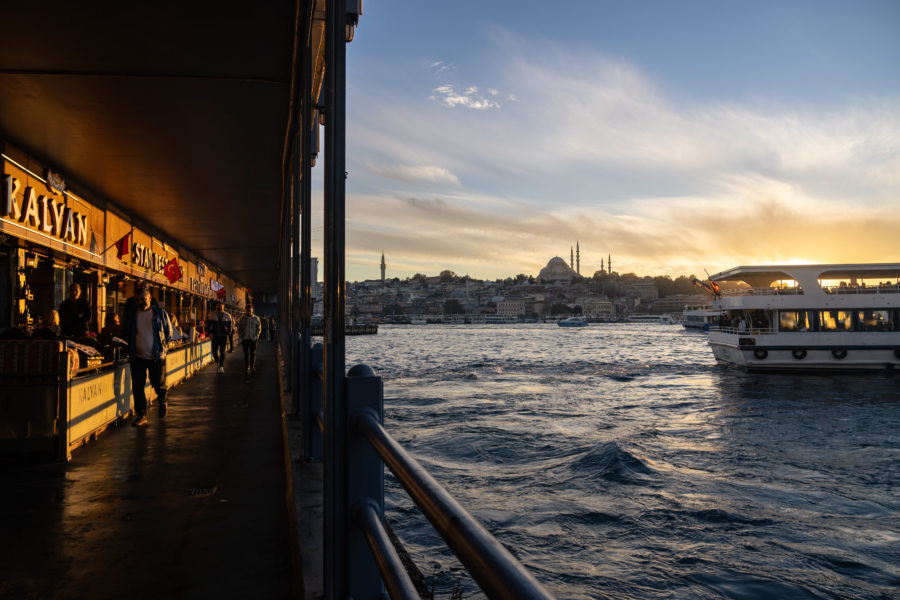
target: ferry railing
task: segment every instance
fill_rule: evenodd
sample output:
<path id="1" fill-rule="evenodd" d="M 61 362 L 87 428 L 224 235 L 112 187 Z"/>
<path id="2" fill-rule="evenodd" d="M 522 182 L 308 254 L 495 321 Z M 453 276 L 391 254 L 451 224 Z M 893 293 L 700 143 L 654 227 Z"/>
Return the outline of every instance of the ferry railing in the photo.
<path id="1" fill-rule="evenodd" d="M 384 469 L 386 465 L 467 570 L 489 599 L 549 599 L 554 597 L 490 532 L 465 510 L 383 426 L 383 381 L 366 365 L 357 365 L 351 369 L 345 379 L 346 431 L 342 432 L 347 464 L 338 465 L 326 463 L 325 467 L 345 473 L 346 498 L 335 500 L 343 503 L 351 518 L 346 528 L 346 539 L 332 542 L 344 548 L 338 555 L 344 557 L 347 568 L 329 570 L 348 574 L 347 596 L 359 600 L 374 600 L 382 598 L 385 587 L 391 598 L 416 599 L 420 597 L 387 533 L 384 523 Z M 322 410 L 311 406 L 308 410 L 313 417 L 306 431 L 316 439 L 308 460 L 322 458 L 321 441 L 326 425 Z M 313 347 L 312 381 L 318 381 L 321 375 L 321 344 Z"/>
<path id="2" fill-rule="evenodd" d="M 803 288 L 793 287 L 784 288 L 762 287 L 754 287 L 752 288 L 746 288 L 723 290 L 720 293 L 721 296 L 746 296 L 750 295 L 757 296 L 804 295 Z"/>
<path id="3" fill-rule="evenodd" d="M 743 329 L 731 326 L 724 326 L 712 325 L 708 328 L 710 332 L 719 332 L 728 334 L 743 335 L 769 335 L 779 333 L 778 329 L 770 328 L 766 328 L 750 327 Z"/>

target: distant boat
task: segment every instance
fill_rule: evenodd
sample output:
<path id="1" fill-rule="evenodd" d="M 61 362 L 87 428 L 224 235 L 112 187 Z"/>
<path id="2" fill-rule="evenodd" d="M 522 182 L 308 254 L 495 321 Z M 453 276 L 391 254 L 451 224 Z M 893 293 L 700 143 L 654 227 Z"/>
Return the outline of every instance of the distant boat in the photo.
<path id="1" fill-rule="evenodd" d="M 676 322 L 669 315 L 665 315 L 642 313 L 633 313 L 627 316 L 627 322 L 632 323 L 643 323 L 666 324 L 673 324 Z"/>
<path id="2" fill-rule="evenodd" d="M 692 329 L 708 331 L 711 326 L 719 324 L 719 320 L 725 313 L 725 311 L 712 309 L 708 308 L 685 308 L 683 314 L 683 325 L 685 329 Z"/>
<path id="3" fill-rule="evenodd" d="M 580 317 L 570 317 L 565 319 L 560 320 L 557 322 L 558 326 L 563 327 L 585 327 L 589 325 L 587 321 Z"/>
<path id="4" fill-rule="evenodd" d="M 424 317 L 420 317 L 414 316 L 415 317 L 410 317 L 410 324 L 413 325 L 426 325 L 427 321 Z"/>

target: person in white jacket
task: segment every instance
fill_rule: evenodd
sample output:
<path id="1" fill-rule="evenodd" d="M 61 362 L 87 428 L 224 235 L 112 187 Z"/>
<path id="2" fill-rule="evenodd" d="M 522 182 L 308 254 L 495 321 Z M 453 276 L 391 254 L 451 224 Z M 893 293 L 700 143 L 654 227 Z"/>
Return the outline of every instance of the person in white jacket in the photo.
<path id="1" fill-rule="evenodd" d="M 246 315 L 241 318 L 238 323 L 238 332 L 244 353 L 245 365 L 247 374 L 256 374 L 255 363 L 257 342 L 260 336 L 261 328 L 260 319 L 254 313 L 252 306 L 248 306 Z"/>

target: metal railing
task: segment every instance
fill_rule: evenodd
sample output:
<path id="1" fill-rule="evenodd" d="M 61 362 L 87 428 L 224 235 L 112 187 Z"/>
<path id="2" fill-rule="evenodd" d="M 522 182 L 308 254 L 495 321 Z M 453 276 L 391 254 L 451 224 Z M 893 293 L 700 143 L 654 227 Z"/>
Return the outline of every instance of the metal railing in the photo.
<path id="1" fill-rule="evenodd" d="M 384 469 L 386 465 L 487 596 L 493 599 L 548 599 L 553 597 L 537 579 L 436 481 L 419 462 L 392 437 L 383 426 L 383 382 L 367 365 L 357 365 L 350 370 L 345 380 L 346 413 L 344 438 L 346 466 L 326 463 L 325 467 L 346 473 L 346 498 L 336 500 L 345 504 L 351 518 L 347 528 L 347 539 L 332 542 L 344 548 L 339 554 L 354 568 L 345 570 L 348 575 L 347 592 L 355 600 L 374 600 L 382 597 L 384 587 L 392 598 L 416 599 L 420 597 L 386 531 L 384 523 Z M 306 438 L 317 441 L 306 446 L 310 451 L 305 459 L 316 461 L 323 456 L 321 444 L 327 424 L 321 407 L 313 407 L 314 398 L 306 396 L 311 401 L 306 413 L 312 417 L 305 425 Z M 321 364 L 322 348 L 318 343 L 313 349 L 312 384 L 316 385 L 323 372 Z"/>

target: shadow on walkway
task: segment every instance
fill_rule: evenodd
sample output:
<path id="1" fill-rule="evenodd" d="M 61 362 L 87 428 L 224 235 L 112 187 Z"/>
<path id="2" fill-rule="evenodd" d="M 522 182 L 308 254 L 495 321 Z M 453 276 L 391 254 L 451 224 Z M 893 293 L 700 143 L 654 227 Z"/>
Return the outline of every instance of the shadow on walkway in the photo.
<path id="1" fill-rule="evenodd" d="M 154 405 L 149 412 L 150 424 L 143 428 L 130 427 L 128 422 L 74 453 L 70 464 L 1 463 L 0 473 L 0 598 L 246 598 L 250 597 L 289 598 L 293 594 L 282 416 L 274 342 L 260 342 L 256 377 L 245 378 L 241 348 L 228 355 L 223 376 L 211 365 L 169 392 L 169 416 L 160 420 Z"/>

